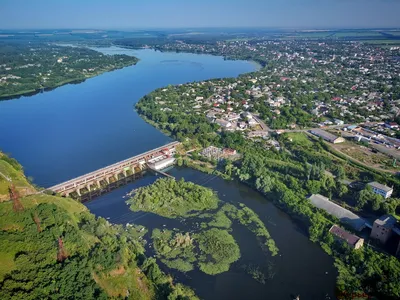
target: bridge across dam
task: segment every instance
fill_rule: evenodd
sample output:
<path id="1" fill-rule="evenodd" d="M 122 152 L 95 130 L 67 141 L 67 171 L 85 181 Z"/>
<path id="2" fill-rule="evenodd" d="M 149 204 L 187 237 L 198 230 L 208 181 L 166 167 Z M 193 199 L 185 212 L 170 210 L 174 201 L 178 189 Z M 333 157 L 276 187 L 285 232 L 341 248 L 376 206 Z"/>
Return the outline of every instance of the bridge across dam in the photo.
<path id="1" fill-rule="evenodd" d="M 67 181 L 48 188 L 46 189 L 48 190 L 66 197 L 73 193 L 83 200 L 85 194 L 88 194 L 90 198 L 94 193 L 99 195 L 104 191 L 108 191 L 114 185 L 118 186 L 125 182 L 132 181 L 135 177 L 135 175 L 140 173 L 147 168 L 149 163 L 151 168 L 152 166 L 151 162 L 155 160 L 161 160 L 165 159 L 172 163 L 171 157 L 173 157 L 176 152 L 176 147 L 181 143 L 177 142 L 173 142 L 154 149 L 113 164 L 89 173 Z"/>

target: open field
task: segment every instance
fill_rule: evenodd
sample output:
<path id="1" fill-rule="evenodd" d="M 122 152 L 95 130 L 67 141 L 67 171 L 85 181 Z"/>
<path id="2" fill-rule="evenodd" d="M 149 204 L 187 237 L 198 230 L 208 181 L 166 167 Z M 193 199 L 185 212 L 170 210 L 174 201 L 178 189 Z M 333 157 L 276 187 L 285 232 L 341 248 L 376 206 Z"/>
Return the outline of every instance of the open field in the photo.
<path id="1" fill-rule="evenodd" d="M 340 38 L 361 37 L 381 37 L 383 36 L 380 32 L 376 31 L 343 31 L 339 32 L 334 33 L 334 37 Z"/>
<path id="2" fill-rule="evenodd" d="M 368 166 L 382 171 L 394 173 L 400 171 L 400 166 L 393 166 L 393 159 L 386 155 L 378 152 L 376 153 L 371 149 L 365 146 L 360 145 L 352 142 L 346 141 L 347 142 L 332 145 L 333 148 L 338 151 Z"/>

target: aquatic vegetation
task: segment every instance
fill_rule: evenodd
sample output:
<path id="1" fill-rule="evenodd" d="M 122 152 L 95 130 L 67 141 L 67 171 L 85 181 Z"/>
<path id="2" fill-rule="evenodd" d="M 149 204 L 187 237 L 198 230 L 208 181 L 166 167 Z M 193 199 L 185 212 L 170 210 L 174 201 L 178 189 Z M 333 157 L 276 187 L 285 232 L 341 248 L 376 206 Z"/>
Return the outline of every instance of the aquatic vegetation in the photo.
<path id="1" fill-rule="evenodd" d="M 223 210 L 219 210 L 213 217 L 213 218 L 208 224 L 209 226 L 216 227 L 225 228 L 229 228 L 232 226 L 232 222 L 226 215 Z"/>
<path id="2" fill-rule="evenodd" d="M 133 198 L 128 200 L 131 210 L 136 211 L 146 211 L 155 213 L 162 216 L 170 218 L 191 216 L 195 212 L 212 209 L 216 209 L 218 206 L 218 198 L 212 190 L 195 184 L 190 182 L 185 182 L 183 179 L 178 181 L 168 178 L 163 178 L 158 180 L 150 186 L 139 188 Z"/>
<path id="3" fill-rule="evenodd" d="M 263 222 L 255 212 L 243 204 L 241 202 L 239 209 L 234 206 L 230 204 L 226 204 L 222 207 L 222 211 L 225 211 L 228 215 L 230 217 L 240 222 L 240 224 L 244 225 L 258 237 L 260 238 L 264 238 L 264 241 L 262 241 L 262 246 L 268 248 L 272 255 L 273 256 L 277 255 L 279 250 Z"/>
<path id="4" fill-rule="evenodd" d="M 238 207 L 232 204 L 224 203 L 219 209 L 217 204 L 222 203 L 211 189 L 205 188 L 183 180 L 176 181 L 172 179 L 159 179 L 153 185 L 139 189 L 135 195 L 128 202 L 134 211 L 148 211 L 169 218 L 185 217 L 189 220 L 197 217 L 195 233 L 186 233 L 165 229 L 154 229 L 152 233 L 153 246 L 158 258 L 168 267 L 183 272 L 188 272 L 197 267 L 206 274 L 213 275 L 228 271 L 231 265 L 240 258 L 240 250 L 234 238 L 229 232 L 234 221 L 246 227 L 257 237 L 263 249 L 268 249 L 273 256 L 277 254 L 278 250 L 267 229 L 257 214 L 249 208 L 242 204 Z"/>
<path id="5" fill-rule="evenodd" d="M 154 229 L 152 233 L 152 237 L 155 251 L 161 259 L 162 262 L 170 268 L 176 269 L 183 272 L 187 272 L 193 270 L 193 264 L 196 260 L 195 248 L 193 243 L 193 239 L 188 233 L 184 234 L 178 232 L 174 232 L 170 230 L 164 230 Z"/>
<path id="6" fill-rule="evenodd" d="M 187 272 L 194 269 L 194 263 L 197 263 L 198 267 L 205 273 L 212 275 L 218 274 L 227 271 L 232 263 L 236 261 L 240 258 L 240 250 L 233 237 L 225 230 L 214 228 L 195 234 L 193 238 L 188 233 L 184 234 L 167 230 L 162 231 L 158 229 L 153 230 L 152 236 L 154 243 L 154 248 L 159 258 L 167 267 L 176 269 L 182 272 Z"/>
<path id="7" fill-rule="evenodd" d="M 259 266 L 252 264 L 246 264 L 248 265 L 243 265 L 239 267 L 242 269 L 255 280 L 262 284 L 265 284 L 266 282 L 266 277 L 264 273 Z"/>
<path id="8" fill-rule="evenodd" d="M 182 272 L 188 272 L 193 270 L 194 269 L 193 264 L 180 258 L 173 260 L 171 260 L 161 259 L 161 263 L 162 262 L 168 267 L 172 269 L 176 269 Z"/>
<path id="9" fill-rule="evenodd" d="M 198 240 L 200 250 L 199 265 L 200 270 L 209 275 L 213 275 L 228 271 L 231 264 L 240 258 L 240 250 L 232 235 L 231 235 L 225 230 L 214 228 L 203 232 L 202 232 L 196 236 Z"/>

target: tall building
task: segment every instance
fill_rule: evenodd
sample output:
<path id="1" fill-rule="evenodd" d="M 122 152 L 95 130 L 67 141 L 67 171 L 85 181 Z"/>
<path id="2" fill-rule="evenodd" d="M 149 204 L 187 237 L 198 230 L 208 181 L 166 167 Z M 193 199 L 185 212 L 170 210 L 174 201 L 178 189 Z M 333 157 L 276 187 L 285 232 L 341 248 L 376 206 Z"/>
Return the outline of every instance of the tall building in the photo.
<path id="1" fill-rule="evenodd" d="M 394 228 L 397 222 L 396 218 L 390 215 L 384 215 L 374 221 L 373 226 L 370 237 L 374 239 L 379 240 L 382 244 L 386 244 L 386 243 L 392 235 L 393 231 Z"/>

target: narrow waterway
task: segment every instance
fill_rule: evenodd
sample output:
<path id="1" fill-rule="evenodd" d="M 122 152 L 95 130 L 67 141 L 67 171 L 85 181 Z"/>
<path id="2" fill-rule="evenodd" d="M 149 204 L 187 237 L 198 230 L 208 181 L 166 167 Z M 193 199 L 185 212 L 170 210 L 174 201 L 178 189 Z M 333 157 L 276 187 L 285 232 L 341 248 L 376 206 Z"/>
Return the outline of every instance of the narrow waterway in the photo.
<path id="1" fill-rule="evenodd" d="M 176 53 L 165 53 L 152 50 L 134 50 L 111 47 L 97 49 L 106 54 L 115 54 L 120 53 L 137 56 L 140 60 L 137 65 L 114 71 L 89 79 L 82 83 L 63 86 L 49 92 L 7 101 L 0 101 L 0 149 L 16 158 L 24 167 L 27 175 L 33 177 L 35 183 L 41 186 L 48 187 L 168 143 L 170 139 L 162 133 L 143 121 L 134 110 L 135 103 L 143 96 L 158 88 L 171 84 L 180 84 L 188 82 L 223 77 L 233 77 L 240 74 L 256 70 L 256 64 L 244 61 L 229 61 L 217 56 Z"/>
<path id="2" fill-rule="evenodd" d="M 227 299 L 233 300 L 246 299 L 284 299 L 291 300 L 300 294 L 300 299 L 314 300 L 329 299 L 334 299 L 336 271 L 333 265 L 333 259 L 323 252 L 319 246 L 310 242 L 305 234 L 299 226 L 291 220 L 289 216 L 278 209 L 269 201 L 262 196 L 245 185 L 234 181 L 226 181 L 214 175 L 210 175 L 186 168 L 175 168 L 168 172 L 178 179 L 182 178 L 215 190 L 221 200 L 233 203 L 243 203 L 258 213 L 279 248 L 279 254 L 274 258 L 262 251 L 253 234 L 245 228 L 239 225 L 233 227 L 233 235 L 238 243 L 241 250 L 241 257 L 239 261 L 232 265 L 229 271 L 215 276 L 210 276 L 195 270 L 186 274 L 163 267 L 165 271 L 173 274 L 177 280 L 191 286 L 202 299 L 212 300 Z M 148 175 L 143 178 L 118 190 L 87 203 L 86 206 L 96 215 L 108 218 L 110 222 L 120 224 L 133 223 L 142 225 L 148 228 L 150 232 L 145 236 L 151 242 L 149 237 L 154 228 L 178 229 L 189 232 L 195 229 L 192 223 L 168 219 L 151 213 L 141 212 L 132 212 L 126 204 L 125 194 L 135 188 L 151 183 L 159 177 Z M 250 264 L 265 269 L 268 264 L 272 265 L 275 276 L 263 285 L 256 281 L 243 271 L 241 266 Z"/>

